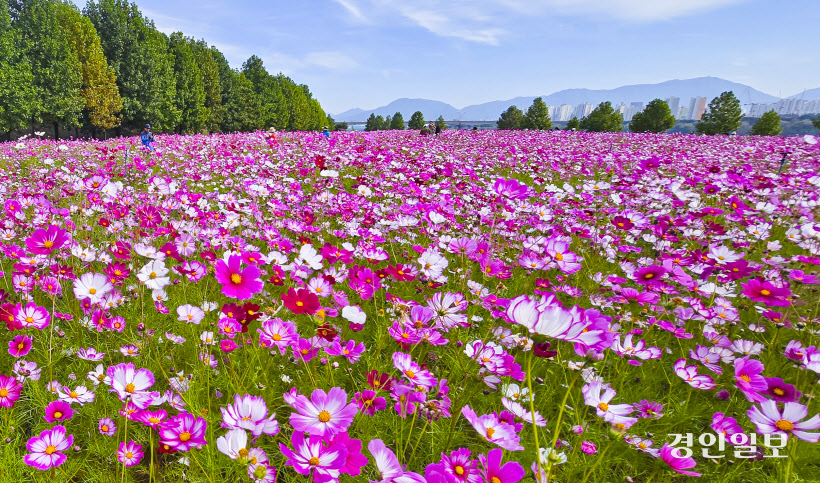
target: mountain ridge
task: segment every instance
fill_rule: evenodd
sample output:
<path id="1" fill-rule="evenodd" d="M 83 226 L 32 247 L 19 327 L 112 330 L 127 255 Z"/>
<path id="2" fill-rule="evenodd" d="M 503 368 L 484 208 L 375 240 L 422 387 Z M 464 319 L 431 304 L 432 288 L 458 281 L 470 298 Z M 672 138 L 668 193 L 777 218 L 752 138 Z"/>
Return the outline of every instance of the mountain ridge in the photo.
<path id="1" fill-rule="evenodd" d="M 608 100 L 614 104 L 636 102 L 646 103 L 655 98 L 680 97 L 680 106 L 688 105 L 690 98 L 699 96 L 706 97 L 707 101 L 727 90 L 733 91 L 742 104 L 778 102 L 780 98 L 765 93 L 746 85 L 711 76 L 688 79 L 674 79 L 654 84 L 638 84 L 622 86 L 611 89 L 590 89 L 580 88 L 566 89 L 549 94 L 540 96 L 547 105 L 558 106 L 564 104 L 575 106 L 586 102 L 595 105 Z M 491 101 L 467 106 L 460 109 L 441 101 L 426 99 L 399 98 L 386 105 L 371 109 L 354 108 L 332 116 L 338 121 L 364 122 L 370 114 L 386 116 L 401 112 L 406 122 L 415 111 L 422 111 L 426 120 L 435 119 L 442 115 L 448 120 L 496 121 L 503 111 L 513 104 L 524 111 L 537 96 L 520 96 L 511 99 Z M 806 91 L 791 97 L 810 96 L 820 98 L 820 88 Z"/>

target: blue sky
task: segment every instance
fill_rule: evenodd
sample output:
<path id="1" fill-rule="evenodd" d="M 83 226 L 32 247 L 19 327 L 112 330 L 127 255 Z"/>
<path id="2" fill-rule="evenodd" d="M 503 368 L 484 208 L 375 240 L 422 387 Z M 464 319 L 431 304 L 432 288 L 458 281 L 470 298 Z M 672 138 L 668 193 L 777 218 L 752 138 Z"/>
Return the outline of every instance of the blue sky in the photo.
<path id="1" fill-rule="evenodd" d="M 580 87 L 598 89 L 711 75 L 746 84 L 773 95 L 789 96 L 808 88 L 820 87 L 820 60 L 816 32 L 820 9 L 819 0 L 403 0 L 187 0 L 136 0 L 137 5 L 166 34 L 178 30 L 217 46 L 236 68 L 253 53 L 261 57 L 270 73 L 283 72 L 298 82 L 307 84 L 328 112 L 335 114 L 353 107 L 374 108 L 401 97 L 437 99 L 458 107 L 519 96 L 549 94 L 560 89 Z"/>

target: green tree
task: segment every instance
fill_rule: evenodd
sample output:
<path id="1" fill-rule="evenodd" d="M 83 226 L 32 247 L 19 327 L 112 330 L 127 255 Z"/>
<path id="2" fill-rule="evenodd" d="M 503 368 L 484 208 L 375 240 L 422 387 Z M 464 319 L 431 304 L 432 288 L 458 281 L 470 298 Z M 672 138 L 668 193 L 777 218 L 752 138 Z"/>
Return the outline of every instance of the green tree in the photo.
<path id="1" fill-rule="evenodd" d="M 421 111 L 417 111 L 412 114 L 410 119 L 408 123 L 408 129 L 420 129 L 424 127 L 425 123 L 424 116 Z"/>
<path id="2" fill-rule="evenodd" d="M 32 113 L 34 120 L 54 126 L 55 138 L 59 137 L 58 126 L 74 127 L 79 125 L 80 115 L 85 104 L 82 94 L 82 82 L 81 67 L 69 44 L 70 39 L 67 31 L 60 25 L 58 16 L 60 4 L 51 0 L 24 0 L 19 15 L 18 24 L 22 40 L 21 45 L 25 47 L 25 55 L 31 63 L 34 87 L 38 101 L 35 105 Z"/>
<path id="3" fill-rule="evenodd" d="M 390 130 L 391 128 L 392 119 L 389 115 L 385 117 L 384 122 L 382 126 L 382 130 Z"/>
<path id="4" fill-rule="evenodd" d="M 703 115 L 696 127 L 697 133 L 710 135 L 719 134 L 729 134 L 735 131 L 741 126 L 742 118 L 742 113 L 739 100 L 735 96 L 732 91 L 727 91 L 712 100 L 709 105 L 709 111 Z"/>
<path id="5" fill-rule="evenodd" d="M 202 74 L 193 49 L 195 42 L 191 39 L 186 37 L 180 32 L 174 32 L 169 38 L 169 47 L 174 56 L 174 72 L 176 80 L 176 93 L 175 104 L 180 113 L 179 119 L 175 129 L 177 133 L 201 133 L 209 118 L 209 113 L 205 106 L 206 93 Z"/>
<path id="6" fill-rule="evenodd" d="M 330 114 L 328 114 L 325 121 L 324 126 L 327 126 L 329 130 L 334 131 L 335 131 L 335 125 L 337 124 L 333 118 Z"/>
<path id="7" fill-rule="evenodd" d="M 83 12 L 93 23 L 100 37 L 102 47 L 109 65 L 113 68 L 123 105 L 122 116 L 122 125 L 134 129 L 139 129 L 148 121 L 157 132 L 173 129 L 178 125 L 181 113 L 177 107 L 177 77 L 175 73 L 175 55 L 170 49 L 167 36 L 157 30 L 152 22 L 144 18 L 136 5 L 125 0 L 89 0 Z"/>
<path id="8" fill-rule="evenodd" d="M 522 127 L 525 129 L 540 130 L 549 130 L 553 127 L 550 119 L 548 109 L 541 97 L 534 98 L 533 104 L 532 104 L 523 115 Z"/>
<path id="9" fill-rule="evenodd" d="M 380 122 L 375 114 L 371 113 L 366 122 L 365 131 L 375 131 L 379 130 L 381 126 Z"/>
<path id="10" fill-rule="evenodd" d="M 12 27 L 7 2 L 0 0 L 0 131 L 9 133 L 14 130 L 23 128 L 31 118 L 36 101 L 31 66 L 27 59 L 23 56 L 20 47 L 20 39 L 17 30 Z"/>
<path id="11" fill-rule="evenodd" d="M 439 117 L 435 122 L 435 126 L 441 128 L 441 130 L 447 129 L 447 126 L 443 116 L 439 116 Z"/>
<path id="12" fill-rule="evenodd" d="M 762 116 L 753 126 L 750 132 L 751 135 L 768 136 L 777 136 L 782 132 L 781 119 L 779 115 L 774 110 L 770 110 L 762 115 Z"/>
<path id="13" fill-rule="evenodd" d="M 222 100 L 221 81 L 219 67 L 212 53 L 212 49 L 203 41 L 197 41 L 192 47 L 194 55 L 202 77 L 203 85 L 205 96 L 204 105 L 207 115 L 204 124 L 204 129 L 209 132 L 215 132 L 220 130 L 220 127 L 225 110 Z"/>
<path id="14" fill-rule="evenodd" d="M 812 121 L 813 126 L 819 130 L 820 130 L 820 115 L 817 115 L 819 116 Z"/>
<path id="15" fill-rule="evenodd" d="M 675 120 L 667 103 L 660 99 L 654 99 L 640 112 L 634 115 L 629 125 L 630 132 L 645 132 L 660 133 L 672 128 L 675 124 Z"/>
<path id="16" fill-rule="evenodd" d="M 287 130 L 291 124 L 290 118 L 291 114 L 283 89 L 284 79 L 278 79 L 267 72 L 261 59 L 253 54 L 242 66 L 242 71 L 248 79 L 253 83 L 255 91 L 259 100 L 263 125 L 268 127 L 272 126 L 280 130 Z M 288 91 L 288 95 L 293 94 Z"/>
<path id="17" fill-rule="evenodd" d="M 396 112 L 393 116 L 390 124 L 389 129 L 398 130 L 403 130 L 405 129 L 403 117 L 400 112 Z"/>
<path id="18" fill-rule="evenodd" d="M 576 131 L 580 129 L 580 122 L 578 118 L 574 116 L 567 122 L 566 128 L 564 129 L 569 131 L 573 130 L 577 130 Z"/>
<path id="19" fill-rule="evenodd" d="M 251 131 L 267 127 L 263 122 L 261 105 L 253 84 L 243 73 L 235 73 L 230 86 L 225 92 L 224 104 L 225 112 L 221 128 L 225 132 L 236 132 Z"/>
<path id="20" fill-rule="evenodd" d="M 623 130 L 623 117 L 620 112 L 614 110 L 610 102 L 606 101 L 601 103 L 587 116 L 580 120 L 579 125 L 580 129 L 592 132 L 617 132 Z"/>
<path id="21" fill-rule="evenodd" d="M 347 122 L 336 122 L 333 128 L 336 131 L 346 131 L 350 128 Z"/>
<path id="22" fill-rule="evenodd" d="M 497 129 L 502 130 L 516 130 L 523 129 L 522 125 L 524 120 L 524 114 L 517 106 L 512 105 L 501 114 L 497 122 Z"/>
<path id="23" fill-rule="evenodd" d="M 67 32 L 70 46 L 80 65 L 82 80 L 81 94 L 85 103 L 83 111 L 84 124 L 89 125 L 94 128 L 109 129 L 118 126 L 120 122 L 119 114 L 123 107 L 123 103 L 117 86 L 114 70 L 109 66 L 101 45 L 101 40 L 92 22 L 86 17 L 82 16 L 78 9 L 72 4 L 59 3 L 59 21 L 63 29 Z"/>

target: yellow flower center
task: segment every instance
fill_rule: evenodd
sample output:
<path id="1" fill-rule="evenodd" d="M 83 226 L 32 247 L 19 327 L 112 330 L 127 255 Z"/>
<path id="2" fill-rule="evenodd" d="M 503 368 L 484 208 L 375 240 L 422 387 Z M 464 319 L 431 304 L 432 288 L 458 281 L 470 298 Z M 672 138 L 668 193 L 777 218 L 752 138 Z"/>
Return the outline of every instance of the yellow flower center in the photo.
<path id="1" fill-rule="evenodd" d="M 654 277 L 654 274 L 652 273 L 648 273 L 646 274 L 645 275 L 645 279 L 650 279 Z"/>
<path id="2" fill-rule="evenodd" d="M 53 247 L 54 243 L 52 241 L 48 240 L 44 242 L 43 245 L 45 248 L 49 248 Z"/>
<path id="3" fill-rule="evenodd" d="M 331 416 L 329 412 L 325 411 L 321 411 L 318 416 L 319 421 L 324 423 L 328 422 L 331 418 Z"/>
<path id="4" fill-rule="evenodd" d="M 747 375 L 741 375 L 740 378 L 746 382 L 750 382 L 750 377 Z"/>
<path id="5" fill-rule="evenodd" d="M 639 443 L 638 447 L 641 449 L 646 449 L 647 447 L 647 446 L 644 442 L 640 442 L 642 443 Z"/>
<path id="6" fill-rule="evenodd" d="M 320 461 L 319 458 L 314 456 L 315 457 L 311 457 L 309 461 L 310 465 L 314 466 L 319 465 Z"/>
<path id="7" fill-rule="evenodd" d="M 407 377 L 411 379 L 415 378 L 415 374 L 414 372 L 410 370 L 406 370 L 404 373 Z"/>
<path id="8" fill-rule="evenodd" d="M 54 445 L 50 445 L 46 448 L 45 453 L 48 455 L 50 455 L 56 452 L 57 450 L 55 446 Z"/>
<path id="9" fill-rule="evenodd" d="M 78 396 L 77 392 L 73 390 L 69 393 L 69 395 L 71 398 L 77 398 Z"/>
<path id="10" fill-rule="evenodd" d="M 559 261 L 563 261 L 564 256 L 560 253 L 556 253 L 554 258 Z"/>
<path id="11" fill-rule="evenodd" d="M 9 390 L 5 388 L 1 388 L 3 389 L 0 389 L 0 397 L 7 397 L 9 394 Z"/>
<path id="12" fill-rule="evenodd" d="M 26 319 L 25 319 L 27 323 L 33 323 L 34 321 L 35 320 L 31 317 L 26 317 Z"/>
<path id="13" fill-rule="evenodd" d="M 493 476 L 490 481 L 490 483 L 502 483 L 502 482 L 499 477 Z"/>
<path id="14" fill-rule="evenodd" d="M 179 438 L 181 442 L 186 442 L 191 439 L 191 434 L 187 431 L 180 434 Z"/>
<path id="15" fill-rule="evenodd" d="M 607 411 L 608 409 L 608 404 L 604 402 L 602 402 L 598 404 L 598 408 L 603 411 Z"/>
<path id="16" fill-rule="evenodd" d="M 60 411 L 56 411 L 53 415 L 55 419 L 60 419 L 63 415 Z"/>
<path id="17" fill-rule="evenodd" d="M 782 396 L 786 393 L 780 388 L 775 387 L 773 390 L 774 393 L 779 396 Z"/>
<path id="18" fill-rule="evenodd" d="M 232 274 L 230 278 L 231 278 L 231 282 L 235 284 L 240 284 L 242 280 L 241 276 L 238 274 Z"/>
<path id="19" fill-rule="evenodd" d="M 296 304 L 299 308 L 300 307 L 304 306 L 304 303 L 301 301 L 297 301 Z"/>
<path id="20" fill-rule="evenodd" d="M 764 290 L 761 290 L 761 294 L 765 296 L 768 296 L 772 293 L 768 290 L 766 289 L 762 289 Z"/>
<path id="21" fill-rule="evenodd" d="M 783 431 L 792 431 L 794 428 L 794 424 L 791 422 L 784 419 L 783 419 L 776 421 L 775 425 L 777 428 Z"/>
<path id="22" fill-rule="evenodd" d="M 160 419 L 155 417 L 152 417 L 148 419 L 150 423 L 155 424 L 159 423 L 161 421 Z"/>
<path id="23" fill-rule="evenodd" d="M 94 288 L 90 288 L 89 291 L 89 293 L 93 295 L 97 293 L 97 290 Z"/>
<path id="24" fill-rule="evenodd" d="M 125 391 L 132 394 L 135 392 L 136 388 L 134 384 L 132 383 L 126 384 Z"/>
<path id="25" fill-rule="evenodd" d="M 486 430 L 486 437 L 490 440 L 493 436 L 495 432 L 495 429 L 491 427 L 488 427 Z"/>
<path id="26" fill-rule="evenodd" d="M 465 471 L 463 467 L 459 465 L 455 467 L 455 470 L 456 474 L 461 475 L 463 475 Z"/>
<path id="27" fill-rule="evenodd" d="M 282 340 L 282 336 L 279 334 L 274 334 L 272 337 L 272 339 L 276 341 L 280 341 Z"/>
<path id="28" fill-rule="evenodd" d="M 125 455 L 126 459 L 130 459 L 134 456 L 132 452 L 127 452 Z"/>
<path id="29" fill-rule="evenodd" d="M 155 279 L 157 276 L 158 275 L 154 272 L 152 272 L 149 274 L 149 278 L 151 279 Z"/>
<path id="30" fill-rule="evenodd" d="M 109 426 L 107 425 L 102 425 L 100 429 L 101 429 L 102 432 L 108 432 L 109 430 Z"/>

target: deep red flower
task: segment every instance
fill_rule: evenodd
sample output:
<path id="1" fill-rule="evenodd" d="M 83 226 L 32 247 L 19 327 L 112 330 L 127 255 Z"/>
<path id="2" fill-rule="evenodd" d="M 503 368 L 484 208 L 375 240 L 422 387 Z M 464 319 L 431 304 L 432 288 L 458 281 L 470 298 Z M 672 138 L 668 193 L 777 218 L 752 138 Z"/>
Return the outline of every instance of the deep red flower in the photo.
<path id="1" fill-rule="evenodd" d="M 285 306 L 295 314 L 301 314 L 305 313 L 311 315 L 317 312 L 320 306 L 318 296 L 314 293 L 302 288 L 295 290 L 293 288 L 289 288 L 286 294 L 282 294 L 281 298 Z"/>

